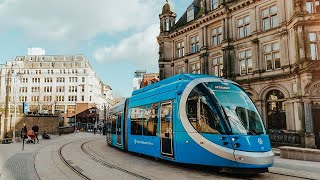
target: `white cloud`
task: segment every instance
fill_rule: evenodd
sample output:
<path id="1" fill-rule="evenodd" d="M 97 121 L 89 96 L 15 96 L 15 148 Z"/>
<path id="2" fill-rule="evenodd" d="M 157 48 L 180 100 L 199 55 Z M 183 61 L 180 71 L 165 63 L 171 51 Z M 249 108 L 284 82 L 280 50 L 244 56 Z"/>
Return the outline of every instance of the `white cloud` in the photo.
<path id="1" fill-rule="evenodd" d="M 165 2 L 161 0 L 79 0 L 5 0 L 0 3 L 0 31 L 9 28 L 18 28 L 25 32 L 29 37 L 43 40 L 58 41 L 72 41 L 87 40 L 101 33 L 112 34 L 119 32 L 138 30 L 145 27 L 152 22 L 158 21 L 158 16 L 154 15 L 160 13 L 161 5 Z"/>
<path id="2" fill-rule="evenodd" d="M 157 65 L 158 55 L 158 46 L 156 38 L 159 34 L 159 24 L 153 24 L 147 28 L 143 31 L 135 34 L 127 38 L 121 40 L 118 44 L 110 46 L 106 46 L 98 49 L 94 52 L 94 56 L 98 61 L 108 63 L 110 62 L 125 61 L 132 64 L 147 68 L 147 67 L 153 67 Z"/>

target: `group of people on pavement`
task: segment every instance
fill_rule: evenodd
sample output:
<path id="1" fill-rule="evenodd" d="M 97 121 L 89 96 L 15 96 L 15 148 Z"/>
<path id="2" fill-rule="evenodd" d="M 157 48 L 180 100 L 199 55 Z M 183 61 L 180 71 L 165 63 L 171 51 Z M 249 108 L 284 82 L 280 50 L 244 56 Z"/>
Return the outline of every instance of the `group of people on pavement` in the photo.
<path id="1" fill-rule="evenodd" d="M 21 137 L 23 140 L 23 142 L 29 143 L 33 143 L 35 144 L 36 142 L 39 143 L 39 137 L 38 139 L 39 131 L 39 126 L 36 124 L 35 123 L 29 131 L 28 131 L 25 123 L 23 123 L 23 127 L 21 131 Z M 42 136 L 43 139 L 50 139 L 50 137 L 47 132 L 48 131 L 45 131 Z"/>

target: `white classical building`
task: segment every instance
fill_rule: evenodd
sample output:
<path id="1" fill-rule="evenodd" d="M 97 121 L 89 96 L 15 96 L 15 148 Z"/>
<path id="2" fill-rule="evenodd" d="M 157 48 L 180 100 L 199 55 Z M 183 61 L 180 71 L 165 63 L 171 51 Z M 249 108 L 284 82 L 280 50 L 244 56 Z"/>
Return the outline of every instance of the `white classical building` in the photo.
<path id="1" fill-rule="evenodd" d="M 134 73 L 133 84 L 133 90 L 135 90 L 140 89 L 140 85 L 144 75 L 144 74 L 148 73 L 144 70 L 138 70 Z"/>
<path id="2" fill-rule="evenodd" d="M 25 101 L 29 106 L 29 112 L 52 113 L 58 110 L 67 117 L 74 116 L 74 112 L 79 113 L 76 108 L 83 109 L 80 105 L 90 107 L 95 107 L 102 110 L 112 101 L 112 90 L 109 86 L 104 84 L 92 68 L 87 58 L 83 55 L 28 55 L 26 56 L 17 56 L 15 60 L 2 65 L 0 71 L 0 107 L 5 109 L 6 85 L 6 81 L 9 80 L 9 93 L 10 97 L 9 101 L 11 105 L 16 103 L 18 106 L 18 112 L 22 112 L 22 105 Z"/>

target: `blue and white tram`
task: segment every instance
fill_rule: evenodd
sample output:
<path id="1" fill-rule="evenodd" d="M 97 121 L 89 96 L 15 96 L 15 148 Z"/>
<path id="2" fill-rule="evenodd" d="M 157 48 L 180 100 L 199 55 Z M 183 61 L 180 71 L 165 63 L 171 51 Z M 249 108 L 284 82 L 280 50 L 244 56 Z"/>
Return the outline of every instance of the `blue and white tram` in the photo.
<path id="1" fill-rule="evenodd" d="M 111 109 L 108 121 L 109 126 L 107 136 L 107 140 L 108 144 L 125 150 L 181 163 L 196 164 L 228 168 L 253 169 L 261 171 L 267 171 L 269 167 L 273 165 L 274 155 L 271 149 L 270 141 L 260 116 L 256 108 L 248 96 L 239 85 L 231 81 L 216 77 L 207 75 L 184 74 L 174 76 L 133 92 L 131 97 Z"/>

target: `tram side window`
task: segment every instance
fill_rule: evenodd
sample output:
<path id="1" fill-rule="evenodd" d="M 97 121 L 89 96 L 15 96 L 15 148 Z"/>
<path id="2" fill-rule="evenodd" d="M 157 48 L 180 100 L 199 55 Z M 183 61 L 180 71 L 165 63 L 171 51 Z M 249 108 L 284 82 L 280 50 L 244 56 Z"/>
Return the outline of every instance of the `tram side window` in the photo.
<path id="1" fill-rule="evenodd" d="M 120 112 L 119 114 L 118 112 L 117 123 L 118 126 L 117 127 L 117 134 L 121 134 L 121 127 L 119 126 L 121 126 L 122 112 Z"/>
<path id="2" fill-rule="evenodd" d="M 161 138 L 169 138 L 171 133 L 172 133 L 172 116 L 173 118 L 172 111 L 172 100 L 165 102 L 161 104 Z"/>
<path id="3" fill-rule="evenodd" d="M 188 118 L 193 127 L 200 133 L 220 134 L 224 132 L 221 126 L 220 119 L 212 101 L 214 101 L 210 97 L 211 95 L 205 87 L 204 85 L 200 84 L 193 89 L 188 98 L 186 107 L 187 115 Z"/>
<path id="4" fill-rule="evenodd" d="M 144 108 L 140 107 L 136 107 L 131 109 L 131 116 L 130 114 L 131 120 L 131 134 L 134 135 L 142 135 L 142 122 L 144 114 Z"/>
<path id="5" fill-rule="evenodd" d="M 158 126 L 158 103 L 153 103 L 155 104 L 146 105 L 145 107 L 144 120 L 143 135 L 148 136 L 157 136 Z"/>
<path id="6" fill-rule="evenodd" d="M 111 118 L 110 116 L 111 122 L 111 134 L 116 134 L 116 116 L 117 118 L 116 114 L 111 114 Z"/>

